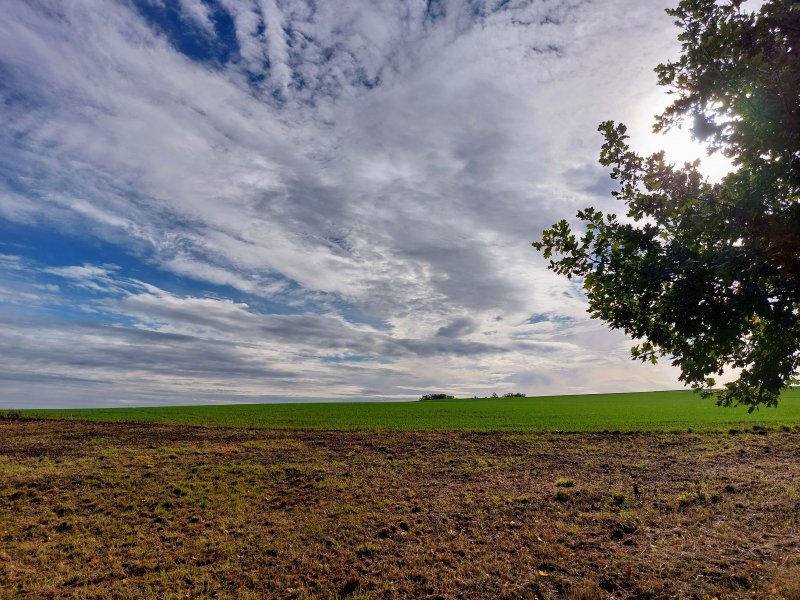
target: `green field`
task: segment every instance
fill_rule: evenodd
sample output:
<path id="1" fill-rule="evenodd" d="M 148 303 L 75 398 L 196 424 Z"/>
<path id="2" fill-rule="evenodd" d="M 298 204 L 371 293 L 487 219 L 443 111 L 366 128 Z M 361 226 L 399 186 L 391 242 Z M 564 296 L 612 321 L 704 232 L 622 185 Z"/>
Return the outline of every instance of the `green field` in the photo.
<path id="1" fill-rule="evenodd" d="M 59 418 L 114 422 L 141 421 L 175 424 L 257 428 L 335 430 L 381 429 L 404 430 L 547 431 L 621 431 L 722 430 L 759 426 L 800 426 L 800 388 L 785 392 L 779 407 L 762 409 L 749 415 L 744 408 L 721 408 L 689 391 L 680 391 L 488 399 L 469 399 L 402 403 L 373 402 L 229 405 L 98 409 L 32 410 L 20 411 L 23 417 L 43 418 Z"/>

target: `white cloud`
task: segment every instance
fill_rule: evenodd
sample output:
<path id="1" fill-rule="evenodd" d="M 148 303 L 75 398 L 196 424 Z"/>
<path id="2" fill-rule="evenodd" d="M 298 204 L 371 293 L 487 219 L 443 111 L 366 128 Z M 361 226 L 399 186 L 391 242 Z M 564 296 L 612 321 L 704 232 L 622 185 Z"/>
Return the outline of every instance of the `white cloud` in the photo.
<path id="1" fill-rule="evenodd" d="M 213 35 L 214 27 L 210 17 L 208 6 L 201 0 L 179 0 L 180 7 L 187 16 L 201 27 L 208 33 Z"/>
<path id="2" fill-rule="evenodd" d="M 308 303 L 325 307 L 326 314 L 292 318 L 264 315 L 239 302 L 181 297 L 117 282 L 122 275 L 89 266 L 49 269 L 50 273 L 97 292 L 121 295 L 113 306 L 152 332 L 224 337 L 230 356 L 255 366 L 267 351 L 270 365 L 294 365 L 313 343 L 334 353 L 385 352 L 389 365 L 303 362 L 299 395 L 369 389 L 397 390 L 451 384 L 467 392 L 528 381 L 527 392 L 675 386 L 675 372 L 631 366 L 623 337 L 587 320 L 584 301 L 575 285 L 552 275 L 529 245 L 545 226 L 587 204 L 609 205 L 607 176 L 596 167 L 598 122 L 607 118 L 640 121 L 656 79 L 651 67 L 676 51 L 670 20 L 657 5 L 609 0 L 602 3 L 544 1 L 475 5 L 448 2 L 444 15 L 426 14 L 422 2 L 321 3 L 225 0 L 221 4 L 233 19 L 239 54 L 227 65 L 203 64 L 183 55 L 129 5 L 90 0 L 76 4 L 43 0 L 39 3 L 14 3 L 0 14 L 0 91 L 8 107 L 0 117 L 0 174 L 10 181 L 0 186 L 0 213 L 7 219 L 78 234 L 88 232 L 118 245 L 128 245 L 164 270 L 298 309 Z M 180 0 L 182 13 L 219 44 L 207 2 Z M 572 317 L 573 322 L 552 322 L 549 331 L 523 324 L 534 312 Z M 369 322 L 387 323 L 389 331 L 365 331 L 346 317 L 347 305 Z M 63 343 L 56 331 L 47 330 L 54 349 Z M 172 374 L 191 390 L 177 363 Z M 306 337 L 306 327 L 319 327 L 316 338 Z M 248 382 L 237 394 L 256 394 Z M 357 385 L 341 374 L 358 374 Z M 268 345 L 279 331 L 280 346 Z"/>

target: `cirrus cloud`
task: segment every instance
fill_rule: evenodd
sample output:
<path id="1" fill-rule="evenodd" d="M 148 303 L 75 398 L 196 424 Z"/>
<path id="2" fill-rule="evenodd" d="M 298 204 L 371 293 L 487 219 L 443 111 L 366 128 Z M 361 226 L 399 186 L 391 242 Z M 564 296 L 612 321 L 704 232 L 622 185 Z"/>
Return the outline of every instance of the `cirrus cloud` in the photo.
<path id="1" fill-rule="evenodd" d="M 88 0 L 80 3 L 11 1 L 0 17 L 0 221 L 16 241 L 0 247 L 5 256 L 0 300 L 7 325 L 0 342 L 13 358 L 0 375 L 16 382 L 0 401 L 74 403 L 89 394 L 97 401 L 211 401 L 276 397 L 412 397 L 436 387 L 467 395 L 524 388 L 531 393 L 625 390 L 676 386 L 675 372 L 667 367 L 648 369 L 629 364 L 626 339 L 587 319 L 584 299 L 575 284 L 554 277 L 529 245 L 543 227 L 587 204 L 609 206 L 607 175 L 596 166 L 596 123 L 605 118 L 638 119 L 652 97 L 653 65 L 676 51 L 670 20 L 657 5 L 622 1 L 382 2 L 331 4 L 290 0 Z M 63 253 L 51 242 L 30 244 L 28 232 L 74 240 Z"/>

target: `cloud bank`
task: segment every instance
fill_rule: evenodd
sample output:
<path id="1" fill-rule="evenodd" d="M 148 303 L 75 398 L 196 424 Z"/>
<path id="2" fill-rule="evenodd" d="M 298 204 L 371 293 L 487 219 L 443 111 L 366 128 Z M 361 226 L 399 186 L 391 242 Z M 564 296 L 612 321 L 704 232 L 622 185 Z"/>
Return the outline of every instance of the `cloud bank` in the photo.
<path id="1" fill-rule="evenodd" d="M 597 165 L 597 122 L 607 118 L 637 122 L 653 112 L 654 65 L 677 52 L 670 20 L 659 5 L 621 1 L 372 2 L 328 3 L 265 0 L 11 1 L 0 15 L 0 254 L 0 346 L 3 352 L 1 404 L 6 406 L 251 401 L 285 398 L 411 398 L 437 389 L 464 396 L 510 391 L 564 393 L 677 387 L 671 367 L 638 367 L 628 359 L 629 339 L 588 320 L 579 286 L 551 275 L 529 244 L 548 225 L 588 204 L 609 207 L 610 180 Z"/>

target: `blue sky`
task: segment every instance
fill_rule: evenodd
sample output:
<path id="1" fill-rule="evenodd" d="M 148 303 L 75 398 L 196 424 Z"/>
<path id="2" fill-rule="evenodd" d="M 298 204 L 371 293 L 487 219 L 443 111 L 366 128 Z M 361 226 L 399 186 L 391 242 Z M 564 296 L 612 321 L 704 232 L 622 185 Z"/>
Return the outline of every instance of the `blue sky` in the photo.
<path id="1" fill-rule="evenodd" d="M 588 204 L 610 208 L 610 179 L 597 164 L 599 121 L 610 118 L 627 122 L 642 150 L 656 149 L 648 124 L 667 100 L 651 68 L 678 51 L 671 22 L 658 3 L 616 0 L 456 1 L 325 3 L 289 0 L 9 1 L 0 15 L 0 337 L 0 406 L 74 406 L 370 398 L 410 399 L 436 390 L 467 396 L 496 392 L 573 393 L 677 388 L 676 372 L 667 365 L 646 368 L 628 360 L 630 340 L 588 319 L 580 286 L 551 274 L 530 245 L 544 227 Z M 700 152 L 677 133 L 666 145 L 677 151 Z"/>

